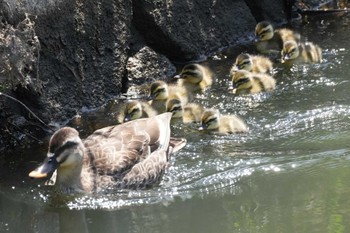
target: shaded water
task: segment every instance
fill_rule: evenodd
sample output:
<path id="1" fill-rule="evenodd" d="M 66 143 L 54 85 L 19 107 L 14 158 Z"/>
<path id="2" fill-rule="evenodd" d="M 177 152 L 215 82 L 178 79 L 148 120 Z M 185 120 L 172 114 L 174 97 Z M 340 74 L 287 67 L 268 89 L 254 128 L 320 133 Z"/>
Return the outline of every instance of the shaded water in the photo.
<path id="1" fill-rule="evenodd" d="M 207 61 L 218 77 L 212 89 L 197 100 L 205 105 L 218 108 L 224 113 L 237 114 L 245 119 L 250 129 L 249 133 L 242 135 L 217 136 L 199 133 L 196 125 L 174 124 L 173 135 L 187 138 L 189 144 L 172 158 L 171 165 L 159 187 L 140 191 L 120 191 L 111 194 L 75 196 L 62 200 L 53 196 L 49 189 L 27 178 L 27 173 L 42 160 L 46 153 L 46 147 L 39 145 L 22 152 L 19 161 L 10 154 L 0 159 L 0 232 L 222 232 L 350 232 L 350 226 L 350 124 L 350 84 L 349 79 L 350 39 L 349 18 L 310 23 L 299 28 L 302 35 L 324 48 L 324 60 L 322 64 L 298 66 L 289 71 L 278 65 L 276 69 L 277 89 L 271 93 L 242 96 L 234 96 L 228 93 L 228 72 L 236 55 L 243 51 L 253 51 L 249 45 L 223 51 Z"/>

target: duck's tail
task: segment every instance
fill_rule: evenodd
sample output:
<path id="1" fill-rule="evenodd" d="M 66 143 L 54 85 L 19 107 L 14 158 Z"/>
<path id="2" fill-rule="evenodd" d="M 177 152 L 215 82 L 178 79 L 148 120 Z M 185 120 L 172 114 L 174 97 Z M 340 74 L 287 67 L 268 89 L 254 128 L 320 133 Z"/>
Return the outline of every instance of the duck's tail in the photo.
<path id="1" fill-rule="evenodd" d="M 169 146 L 169 151 L 170 153 L 174 153 L 180 150 L 186 145 L 187 141 L 185 138 L 175 138 L 171 137 L 170 139 Z"/>

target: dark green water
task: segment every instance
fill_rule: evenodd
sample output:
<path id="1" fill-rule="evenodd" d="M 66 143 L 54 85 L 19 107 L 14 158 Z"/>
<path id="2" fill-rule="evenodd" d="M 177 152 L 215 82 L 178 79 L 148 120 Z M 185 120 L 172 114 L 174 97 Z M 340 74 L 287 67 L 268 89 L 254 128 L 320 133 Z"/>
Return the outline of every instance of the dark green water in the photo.
<path id="1" fill-rule="evenodd" d="M 171 165 L 159 187 L 141 191 L 120 191 L 107 195 L 70 197 L 65 200 L 57 200 L 47 188 L 27 178 L 28 172 L 41 162 L 46 153 L 46 148 L 39 145 L 21 152 L 20 160 L 15 160 L 13 155 L 4 156 L 0 163 L 0 232 L 192 232 L 267 232 L 350 232 L 350 75 L 350 35 L 349 18 L 314 22 L 302 26 L 298 29 L 304 37 L 319 44 L 323 49 L 323 63 L 315 65 L 302 65 L 289 70 L 277 65 L 276 70 L 277 88 L 275 92 L 237 97 L 228 93 L 228 72 L 237 54 L 243 51 L 253 51 L 249 45 L 227 50 L 208 60 L 208 64 L 216 74 L 216 82 L 212 89 L 197 100 L 207 106 L 218 108 L 224 113 L 238 114 L 248 123 L 251 132 L 244 135 L 216 136 L 199 133 L 195 125 L 174 124 L 173 135 L 187 138 L 189 144 L 172 158 Z"/>

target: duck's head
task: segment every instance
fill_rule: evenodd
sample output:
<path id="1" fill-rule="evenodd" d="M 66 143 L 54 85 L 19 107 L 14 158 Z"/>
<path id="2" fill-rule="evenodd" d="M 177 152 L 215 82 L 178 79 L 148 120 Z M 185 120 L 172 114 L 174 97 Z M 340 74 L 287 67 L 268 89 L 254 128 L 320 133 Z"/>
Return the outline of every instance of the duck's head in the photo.
<path id="1" fill-rule="evenodd" d="M 250 88 L 251 84 L 250 83 L 251 78 L 251 74 L 249 71 L 243 70 L 238 70 L 233 76 L 232 81 L 233 89 L 234 93 L 237 89 L 246 89 Z"/>
<path id="2" fill-rule="evenodd" d="M 220 113 L 216 110 L 212 109 L 208 109 L 204 111 L 201 117 L 201 128 L 200 126 L 199 130 L 209 130 L 218 129 L 220 124 Z"/>
<path id="3" fill-rule="evenodd" d="M 135 100 L 136 101 L 133 101 L 126 103 L 124 115 L 124 122 L 127 122 L 133 120 L 138 119 L 142 117 L 142 106 L 140 102 Z"/>
<path id="4" fill-rule="evenodd" d="M 78 131 L 70 127 L 64 127 L 55 132 L 52 136 L 49 143 L 49 148 L 46 159 L 44 161 L 41 165 L 31 172 L 29 174 L 30 177 L 35 178 L 43 178 L 47 177 L 51 174 L 57 169 L 58 170 L 57 174 L 59 178 L 59 173 L 66 173 L 68 178 L 71 172 L 75 171 L 80 172 L 79 167 L 81 168 L 83 159 L 84 151 L 84 147 L 79 135 Z"/>
<path id="5" fill-rule="evenodd" d="M 183 108 L 182 104 L 180 100 L 176 98 L 172 98 L 174 99 L 169 99 L 166 104 L 166 111 L 172 113 L 172 117 L 174 118 L 178 118 L 182 117 L 183 113 Z"/>
<path id="6" fill-rule="evenodd" d="M 238 55 L 236 59 L 235 66 L 236 66 L 238 70 L 248 70 L 248 71 L 252 70 L 252 61 L 251 57 L 247 54 L 241 53 L 243 54 Z"/>
<path id="7" fill-rule="evenodd" d="M 295 41 L 291 40 L 290 41 L 286 41 L 283 45 L 283 48 L 281 52 L 281 59 L 282 63 L 286 62 L 286 61 L 294 59 L 298 57 L 299 55 L 299 49 L 298 45 Z"/>
<path id="8" fill-rule="evenodd" d="M 168 86 L 166 82 L 162 81 L 156 81 L 152 83 L 150 87 L 150 93 L 148 99 L 151 100 L 163 100 L 167 99 L 169 94 L 168 91 Z"/>
<path id="9" fill-rule="evenodd" d="M 174 78 L 184 79 L 185 80 L 190 83 L 196 84 L 200 83 L 203 79 L 203 70 L 202 70 L 200 65 L 196 64 L 189 64 L 185 66 L 184 66 L 180 74 L 175 76 Z"/>
<path id="10" fill-rule="evenodd" d="M 274 35 L 274 30 L 272 24 L 266 21 L 262 21 L 257 24 L 255 28 L 255 41 L 264 41 L 272 39 Z"/>

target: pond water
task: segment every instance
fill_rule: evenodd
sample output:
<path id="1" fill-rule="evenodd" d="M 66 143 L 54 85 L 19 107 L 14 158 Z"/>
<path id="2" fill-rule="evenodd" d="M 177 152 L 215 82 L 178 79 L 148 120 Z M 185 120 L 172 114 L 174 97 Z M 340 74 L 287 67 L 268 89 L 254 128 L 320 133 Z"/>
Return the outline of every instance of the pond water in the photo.
<path id="1" fill-rule="evenodd" d="M 303 37 L 320 45 L 323 49 L 323 63 L 314 65 L 301 65 L 288 70 L 277 64 L 276 69 L 277 88 L 274 92 L 242 96 L 234 96 L 227 91 L 229 85 L 228 72 L 236 56 L 243 51 L 250 52 L 254 51 L 250 44 L 226 50 L 205 61 L 216 74 L 216 81 L 212 89 L 198 97 L 197 101 L 208 107 L 215 107 L 223 113 L 237 114 L 247 122 L 251 132 L 246 134 L 223 136 L 203 134 L 197 131 L 198 125 L 174 124 L 172 133 L 176 136 L 188 138 L 187 146 L 172 157 L 171 164 L 161 184 L 149 190 L 121 191 L 112 194 L 72 196 L 65 198 L 56 197 L 41 182 L 29 180 L 27 173 L 41 162 L 46 153 L 46 145 L 36 145 L 23 151 L 2 156 L 0 162 L 0 232 L 185 232 L 350 232 L 350 78 L 350 51 L 350 18 L 345 17 L 313 22 L 297 26 Z M 96 117 L 105 119 L 105 115 Z"/>

